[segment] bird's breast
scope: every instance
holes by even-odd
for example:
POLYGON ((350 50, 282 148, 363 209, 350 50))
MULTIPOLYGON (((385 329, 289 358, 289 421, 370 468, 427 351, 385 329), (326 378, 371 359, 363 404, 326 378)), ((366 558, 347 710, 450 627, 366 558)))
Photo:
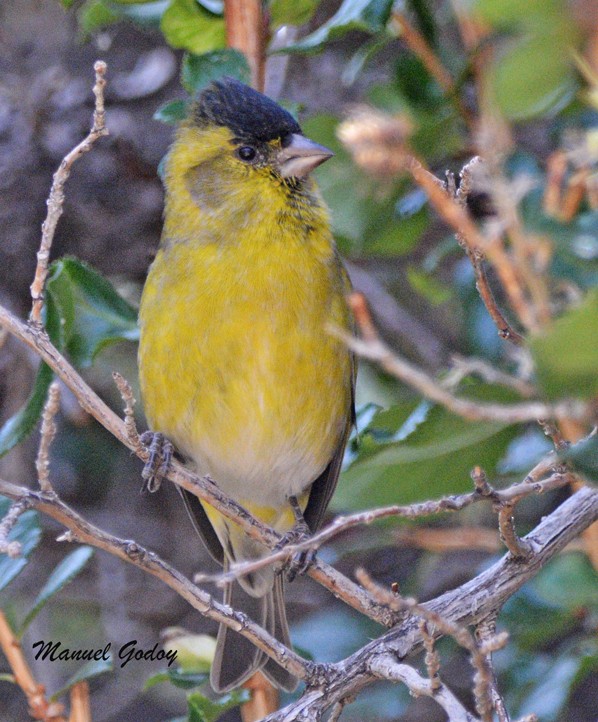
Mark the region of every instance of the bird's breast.
POLYGON ((329 462, 346 426, 350 402, 351 364, 346 347, 328 331, 330 326, 348 326, 342 271, 329 240, 319 237, 311 244, 308 239, 265 237, 259 232, 229 245, 175 243, 158 255, 146 283, 141 310, 140 374, 145 408, 152 427, 165 433, 194 462, 200 473, 209 473, 225 491, 237 498, 260 504, 283 503, 288 494, 298 494, 312 482, 329 462))

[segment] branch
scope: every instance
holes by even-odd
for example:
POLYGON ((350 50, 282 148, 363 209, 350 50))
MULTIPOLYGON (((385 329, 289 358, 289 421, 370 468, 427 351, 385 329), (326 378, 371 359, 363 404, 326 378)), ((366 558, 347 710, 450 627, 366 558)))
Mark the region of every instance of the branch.
POLYGON ((490 501, 499 509, 507 506, 511 511, 516 503, 531 495, 539 494, 568 485, 571 481, 570 474, 557 471, 546 479, 534 482, 526 481, 511 486, 502 490, 494 490, 486 481, 486 487, 466 494, 449 496, 436 500, 420 502, 402 506, 394 505, 337 517, 327 526, 304 541, 296 544, 290 544, 279 550, 259 559, 231 564, 228 571, 214 574, 197 574, 194 578, 197 583, 214 582, 220 586, 267 566, 282 561, 301 552, 318 549, 325 543, 342 533, 357 526, 368 525, 385 518, 415 519, 441 513, 460 511, 474 503, 482 501, 490 501))
POLYGON ((14 676, 15 683, 19 686, 25 695, 29 706, 29 713, 33 719, 45 722, 67 722, 63 715, 64 707, 61 703, 49 702, 46 698, 45 687, 36 682, 26 661, 20 644, 9 625, 2 611, 0 609, 0 647, 4 653, 14 676))
POLYGON ((262 13, 262 0, 224 0, 224 12, 227 46, 241 51, 246 57, 251 73, 251 80, 253 87, 259 91, 263 92, 265 76, 265 36, 267 28, 262 13))
POLYGON ((361 294, 354 293, 348 298, 363 338, 356 338, 338 328, 329 328, 330 332, 342 340, 358 355, 377 362, 384 370, 410 386, 430 400, 445 407, 450 411, 470 421, 492 421, 510 424, 531 421, 540 418, 566 418, 587 419, 591 412, 589 405, 575 400, 567 400, 551 406, 538 401, 507 405, 478 402, 456 397, 427 374, 392 351, 380 338, 373 324, 364 299, 361 294))
POLYGON ((449 722, 479 722, 477 718, 471 715, 447 687, 443 684, 435 688, 433 681, 423 677, 409 665, 399 663, 392 654, 381 654, 372 660, 369 666, 369 672, 381 679, 404 683, 408 688, 412 696, 428 696, 435 700, 447 714, 449 722))
MULTIPOLYGON (((598 490, 585 487, 572 496, 540 523, 525 539, 531 544, 532 552, 524 562, 507 554, 498 562, 465 584, 419 606, 440 617, 447 623, 461 626, 476 625, 489 617, 494 617, 507 600, 582 531, 598 518, 598 490)), ((343 661, 328 666, 329 674, 325 685, 319 688, 308 689, 302 698, 266 718, 265 722, 288 722, 299 719, 316 719, 327 709, 380 678, 376 658, 388 659, 389 654, 394 664, 422 648, 424 640, 419 617, 411 616, 343 661)))
POLYGON ((54 175, 51 190, 47 201, 48 211, 46 218, 42 226, 42 237, 39 250, 37 254, 37 263, 34 280, 31 285, 32 308, 30 318, 34 325, 41 327, 45 283, 47 276, 50 251, 58 221, 63 212, 64 196, 64 186, 70 174, 72 166, 77 159, 90 150, 94 144, 100 137, 108 135, 109 132, 105 125, 104 92, 107 65, 102 61, 96 61, 94 66, 95 74, 95 84, 93 90, 95 97, 95 104, 92 127, 88 136, 64 157, 54 175))
POLYGON ((147 550, 135 542, 118 538, 92 525, 62 502, 53 492, 33 491, 0 479, 0 493, 18 502, 23 502, 58 521, 70 531, 61 540, 76 541, 102 549, 158 578, 207 618, 223 624, 240 633, 300 679, 309 680, 312 663, 307 662, 294 652, 287 648, 243 613, 235 611, 225 604, 218 602, 210 595, 195 585, 156 554, 147 550))

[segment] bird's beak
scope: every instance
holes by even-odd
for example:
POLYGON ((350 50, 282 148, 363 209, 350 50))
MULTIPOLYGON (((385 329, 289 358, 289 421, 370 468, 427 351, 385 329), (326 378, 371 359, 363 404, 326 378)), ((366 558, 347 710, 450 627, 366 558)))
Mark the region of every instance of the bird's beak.
POLYGON ((299 134, 292 134, 291 139, 291 143, 282 148, 277 154, 276 165, 282 177, 286 178, 291 177, 304 178, 318 166, 334 155, 332 151, 299 134))

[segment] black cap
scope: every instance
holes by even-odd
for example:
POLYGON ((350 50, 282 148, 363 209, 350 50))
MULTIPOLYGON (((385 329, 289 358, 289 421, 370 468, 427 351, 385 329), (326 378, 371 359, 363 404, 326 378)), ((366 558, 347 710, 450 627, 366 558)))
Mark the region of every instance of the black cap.
POLYGON ((293 116, 271 99, 248 86, 233 78, 226 76, 208 86, 200 95, 193 108, 193 117, 198 126, 211 123, 229 128, 237 139, 247 141, 267 142, 278 138, 283 139, 295 133, 301 133, 301 128, 293 116))

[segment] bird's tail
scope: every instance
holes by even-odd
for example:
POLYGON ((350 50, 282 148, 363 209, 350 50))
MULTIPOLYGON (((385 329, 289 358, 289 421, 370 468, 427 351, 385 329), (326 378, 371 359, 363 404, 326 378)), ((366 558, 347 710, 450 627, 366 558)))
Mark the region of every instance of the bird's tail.
MULTIPOLYGON (((293 692, 297 685, 297 679, 241 635, 221 624, 218 631, 215 655, 211 669, 210 682, 215 692, 226 692, 240 685, 260 669, 275 687, 293 692)), ((284 603, 284 586, 282 577, 276 574, 273 586, 265 595, 258 597, 250 595, 236 581, 227 585, 224 595, 224 603, 236 610, 242 611, 277 638, 281 643, 288 647, 291 645, 284 603)))

